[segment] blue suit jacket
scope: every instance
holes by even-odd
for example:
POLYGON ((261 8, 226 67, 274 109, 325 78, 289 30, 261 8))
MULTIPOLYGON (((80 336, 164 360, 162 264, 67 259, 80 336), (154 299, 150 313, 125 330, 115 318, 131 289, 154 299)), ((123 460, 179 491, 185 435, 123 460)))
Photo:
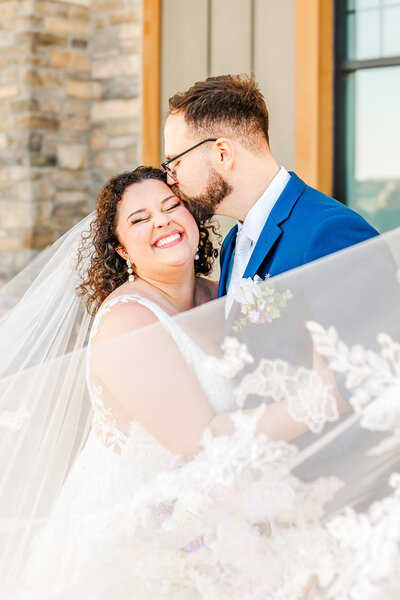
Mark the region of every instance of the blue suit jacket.
MULTIPOLYGON (((339 202, 308 186, 293 172, 291 178, 271 212, 256 244, 244 274, 244 278, 253 277, 257 274, 263 279, 267 274, 274 276, 378 235, 378 232, 359 215, 339 202)), ((235 245, 237 225, 230 230, 224 241, 220 255, 221 271, 218 295, 223 296, 226 292, 227 276, 230 262, 235 245)))

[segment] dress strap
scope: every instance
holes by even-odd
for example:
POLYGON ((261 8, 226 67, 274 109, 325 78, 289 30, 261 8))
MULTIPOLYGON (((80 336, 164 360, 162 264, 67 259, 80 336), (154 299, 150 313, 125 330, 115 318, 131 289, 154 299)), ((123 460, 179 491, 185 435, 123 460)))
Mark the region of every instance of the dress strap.
POLYGON ((121 302, 137 302, 152 311, 158 319, 163 327, 171 336, 189 363, 192 363, 198 355, 200 349, 196 347, 192 341, 171 316, 167 313, 156 303, 148 299, 135 294, 122 294, 109 300, 102 305, 95 317, 90 337, 91 340, 98 332, 99 324, 102 318, 106 313, 110 312, 115 305, 121 302))

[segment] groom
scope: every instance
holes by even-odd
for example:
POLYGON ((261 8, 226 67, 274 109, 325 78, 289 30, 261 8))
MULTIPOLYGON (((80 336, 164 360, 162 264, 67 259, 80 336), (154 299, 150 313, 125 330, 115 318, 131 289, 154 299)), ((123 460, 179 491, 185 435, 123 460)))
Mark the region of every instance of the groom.
POLYGON ((339 202, 310 187, 295 174, 278 165, 271 153, 269 143, 269 118, 264 98, 253 78, 245 75, 223 75, 198 82, 185 92, 175 94, 169 101, 169 113, 165 126, 165 149, 166 161, 162 164, 168 175, 168 182, 179 196, 187 202, 200 219, 205 220, 216 214, 232 217, 238 221, 225 238, 221 252, 221 272, 218 295, 233 294, 241 278, 274 276, 377 235, 377 231, 359 215, 339 202))

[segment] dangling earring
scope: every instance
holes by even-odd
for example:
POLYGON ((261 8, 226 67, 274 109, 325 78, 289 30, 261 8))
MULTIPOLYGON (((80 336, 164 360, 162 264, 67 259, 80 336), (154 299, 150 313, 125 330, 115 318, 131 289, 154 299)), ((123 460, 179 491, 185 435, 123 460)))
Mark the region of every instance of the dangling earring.
POLYGON ((128 278, 129 282, 133 282, 135 281, 135 277, 133 274, 133 272, 130 259, 128 258, 127 257, 126 261, 128 269, 127 269, 129 277, 128 278))
POLYGON ((196 254, 194 258, 195 261, 196 259, 196 261, 200 259, 200 257, 198 253, 199 249, 199 248, 198 246, 196 254))

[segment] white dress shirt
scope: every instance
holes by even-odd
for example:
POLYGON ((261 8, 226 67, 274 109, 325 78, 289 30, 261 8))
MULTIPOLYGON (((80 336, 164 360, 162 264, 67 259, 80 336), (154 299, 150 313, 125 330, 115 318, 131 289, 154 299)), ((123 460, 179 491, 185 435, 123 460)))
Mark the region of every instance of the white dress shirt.
POLYGON ((236 273, 234 258, 233 259, 232 275, 229 282, 228 295, 231 290, 231 282, 234 284, 242 278, 252 253, 260 235, 274 206, 290 179, 290 175, 286 169, 281 166, 279 171, 270 183, 265 191, 249 211, 243 223, 238 220, 238 232, 242 230, 251 241, 245 260, 241 259, 240 269, 241 273, 236 273))

